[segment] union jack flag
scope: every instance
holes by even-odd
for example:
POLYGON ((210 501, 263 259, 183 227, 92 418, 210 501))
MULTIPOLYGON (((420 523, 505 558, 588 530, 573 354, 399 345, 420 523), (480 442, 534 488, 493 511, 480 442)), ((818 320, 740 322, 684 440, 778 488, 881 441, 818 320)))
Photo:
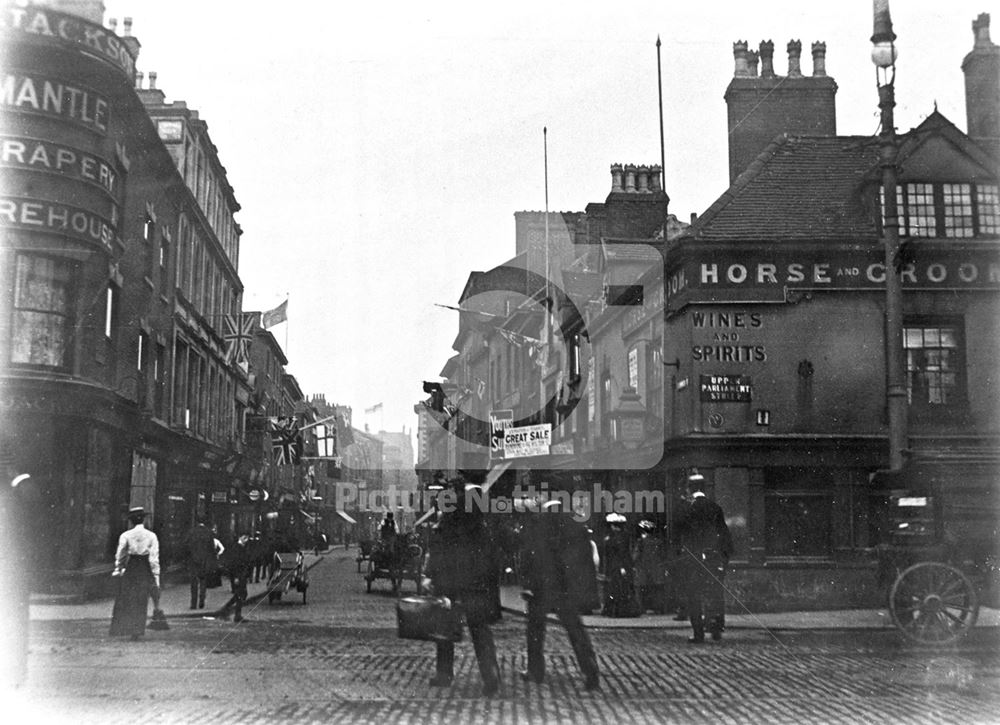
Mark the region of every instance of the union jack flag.
POLYGON ((233 315, 229 314, 224 317, 225 332, 223 336, 226 344, 226 363, 249 364, 249 346, 252 339, 254 328, 254 319, 252 315, 245 314, 233 315))
POLYGON ((297 420, 294 416, 269 418, 272 430, 272 449, 274 462, 278 465, 293 465, 299 463, 302 455, 302 437, 297 420))

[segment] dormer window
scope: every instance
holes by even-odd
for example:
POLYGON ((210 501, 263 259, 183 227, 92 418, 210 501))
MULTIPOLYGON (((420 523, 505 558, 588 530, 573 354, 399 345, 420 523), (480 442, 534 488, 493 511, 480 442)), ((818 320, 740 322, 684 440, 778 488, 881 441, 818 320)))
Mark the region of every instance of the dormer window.
POLYGON ((1000 189, 997 184, 921 182, 901 183, 897 188, 899 212, 900 235, 904 237, 968 239, 987 236, 994 236, 1000 233, 1000 189))

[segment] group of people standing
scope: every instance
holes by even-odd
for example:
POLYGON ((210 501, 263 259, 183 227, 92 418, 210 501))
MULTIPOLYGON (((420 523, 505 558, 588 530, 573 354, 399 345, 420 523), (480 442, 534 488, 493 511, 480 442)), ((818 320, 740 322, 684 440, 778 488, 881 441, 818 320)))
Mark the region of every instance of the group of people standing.
MULTIPOLYGON (((449 597, 461 610, 468 626, 486 697, 495 694, 502 684, 490 624, 499 619, 499 575, 505 559, 516 550, 520 559, 523 596, 527 604, 527 669, 519 674, 527 682, 542 683, 545 678, 544 642, 548 615, 554 612, 569 637, 587 691, 600 689, 600 673, 594 649, 580 616, 599 608, 598 571, 602 571, 604 597, 602 613, 608 616, 638 616, 640 608, 665 613, 665 587, 671 578, 679 615, 690 619, 693 631, 692 643, 703 643, 707 630, 714 639, 720 639, 725 625, 723 579, 734 545, 721 507, 705 495, 698 478, 693 478, 673 524, 674 559, 666 556, 666 544, 649 521, 640 522, 638 539, 632 543, 623 514, 608 515, 609 531, 600 548, 593 542, 590 530, 569 512, 561 511, 559 501, 515 500, 515 509, 522 513, 514 527, 495 527, 477 507, 464 505, 470 486, 461 476, 451 481, 455 502, 433 525, 425 574, 435 595, 449 597)), ((436 672, 430 683, 434 688, 451 686, 454 676, 454 642, 437 641, 436 672)))
MULTIPOLYGON (((477 507, 465 506, 466 482, 460 478, 452 482, 456 500, 454 506, 442 514, 432 530, 429 555, 425 571, 434 594, 452 599, 463 611, 477 659, 485 696, 493 696, 501 686, 500 673, 490 624, 499 619, 499 574, 506 555, 515 547, 521 551, 527 609, 527 669, 519 674, 526 682, 542 683, 545 678, 544 643, 548 612, 555 612, 568 636, 584 679, 584 690, 600 689, 598 663, 589 637, 582 623, 581 613, 594 605, 596 597, 596 571, 588 530, 567 513, 544 509, 556 503, 525 502, 519 509, 526 514, 516 536, 506 536, 507 532, 491 527, 477 507)), ((436 673, 429 683, 435 687, 451 686, 454 675, 454 642, 437 642, 436 673)))
MULTIPOLYGON (((243 621, 243 608, 248 597, 248 583, 268 576, 268 561, 276 550, 282 549, 280 538, 243 534, 227 547, 218 539, 216 528, 200 517, 184 539, 183 554, 190 587, 190 609, 204 609, 207 590, 221 586, 223 574, 228 576, 232 596, 222 608, 227 611, 232 609, 234 623, 243 621)), ((133 640, 141 639, 145 633, 149 601, 153 601, 155 613, 159 606, 160 580, 160 549, 157 535, 145 527, 146 512, 140 507, 133 507, 128 514, 129 527, 119 538, 112 577, 117 581, 110 633, 114 636, 127 636, 133 640)))
POLYGON ((609 529, 601 548, 601 569, 604 591, 602 615, 612 617, 636 617, 648 611, 664 615, 668 608, 668 589, 679 620, 690 619, 693 630, 692 643, 704 642, 706 627, 714 639, 719 639, 724 629, 724 579, 726 566, 733 552, 733 543, 722 509, 701 490, 701 478, 690 480, 686 496, 679 502, 669 538, 659 535, 653 521, 643 520, 638 524, 638 536, 634 539, 626 529, 626 516, 614 512, 605 518, 609 529))

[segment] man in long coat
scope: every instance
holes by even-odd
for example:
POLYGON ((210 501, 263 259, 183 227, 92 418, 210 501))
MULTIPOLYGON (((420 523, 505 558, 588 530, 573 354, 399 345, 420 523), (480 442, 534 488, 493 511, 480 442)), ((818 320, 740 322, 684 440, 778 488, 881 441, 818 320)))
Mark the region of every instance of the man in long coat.
POLYGON ((692 501, 679 524, 679 537, 688 572, 687 589, 687 609, 694 633, 689 642, 700 643, 704 641, 706 624, 714 640, 720 639, 724 628, 724 600, 723 583, 726 567, 733 552, 733 542, 721 507, 706 497, 696 480, 691 486, 692 501))
POLYGON ((215 538, 212 531, 203 519, 199 519, 186 538, 185 543, 187 558, 187 566, 190 582, 190 609, 204 608, 208 576, 215 572, 218 566, 218 561, 215 548, 215 538))
POLYGON ((595 598, 596 574, 589 533, 584 525, 558 509, 557 502, 550 502, 550 507, 542 507, 527 514, 523 534, 523 557, 527 607, 527 649, 528 669, 521 674, 524 679, 538 683, 543 682, 545 674, 544 649, 545 632, 548 612, 554 611, 567 634, 584 678, 585 690, 600 689, 598 665, 590 639, 582 623, 580 612, 592 606, 595 598))
MULTIPOLYGON (((496 576, 493 543, 486 526, 483 514, 474 507, 465 507, 465 482, 460 479, 452 483, 457 497, 454 507, 446 510, 432 531, 426 575, 430 578, 434 595, 448 597, 460 607, 464 613, 477 659, 483 684, 483 694, 489 697, 497 694, 501 684, 494 640, 489 626, 494 617, 492 589, 496 576)), ((430 681, 431 686, 446 687, 451 685, 454 677, 454 642, 440 640, 436 645, 436 676, 430 681)))

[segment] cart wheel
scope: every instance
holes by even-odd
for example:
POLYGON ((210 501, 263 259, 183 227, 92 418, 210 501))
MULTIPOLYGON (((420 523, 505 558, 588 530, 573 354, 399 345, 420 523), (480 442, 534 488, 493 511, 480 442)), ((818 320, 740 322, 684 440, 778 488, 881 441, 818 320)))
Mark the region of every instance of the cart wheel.
POLYGON ((947 564, 935 562, 924 562, 913 565, 899 574, 892 586, 889 599, 889 608, 893 622, 907 638, 921 644, 941 644, 951 642, 966 634, 975 624, 978 614, 978 603, 975 590, 971 582, 961 571, 947 564))

